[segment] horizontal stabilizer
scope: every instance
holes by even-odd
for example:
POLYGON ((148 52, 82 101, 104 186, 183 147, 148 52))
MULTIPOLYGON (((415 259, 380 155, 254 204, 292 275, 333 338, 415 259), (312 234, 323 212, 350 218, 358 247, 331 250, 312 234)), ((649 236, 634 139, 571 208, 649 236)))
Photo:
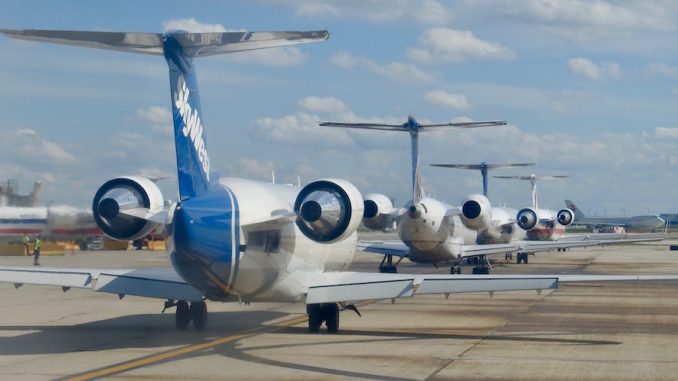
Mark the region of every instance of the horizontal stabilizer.
MULTIPOLYGON (((324 122, 319 124, 320 126, 327 127, 337 127, 359 129, 384 130, 389 131, 402 131, 406 132, 409 131, 408 124, 381 124, 359 123, 348 123, 324 122)), ((474 128, 506 125, 507 121, 489 121, 487 122, 465 122, 455 123, 433 124, 417 124, 419 131, 426 131, 433 128, 444 127, 467 128, 474 128)))
POLYGON ((569 176, 565 175, 556 175, 554 176, 492 176, 495 178, 505 179, 524 180, 530 181, 533 180, 551 180, 569 178, 569 176))
MULTIPOLYGON (((284 46, 325 40, 329 38, 329 33, 325 31, 319 31, 301 32, 292 31, 288 32, 237 32, 177 33, 172 35, 183 49, 185 55, 193 58, 197 57, 284 46)), ((0 33, 13 38, 77 46, 130 52, 154 55, 163 55, 163 33, 155 33, 109 32, 41 30, 16 30, 0 29, 0 33)))
POLYGON ((430 164, 430 166, 437 167, 450 168, 465 169, 480 170, 484 168, 489 170, 502 168, 521 167, 534 166, 536 163, 500 163, 498 164, 430 164))

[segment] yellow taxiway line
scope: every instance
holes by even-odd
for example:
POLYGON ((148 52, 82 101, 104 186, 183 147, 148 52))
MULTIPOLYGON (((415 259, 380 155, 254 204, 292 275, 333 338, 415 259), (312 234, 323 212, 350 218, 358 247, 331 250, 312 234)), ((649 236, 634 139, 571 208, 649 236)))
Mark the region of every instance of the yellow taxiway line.
POLYGON ((239 334, 231 335, 209 341, 204 343, 184 346, 179 348, 133 360, 120 363, 111 366, 65 378, 65 380, 72 381, 85 381, 120 373, 177 357, 191 353, 200 351, 212 348, 216 346, 246 338, 260 334, 270 332, 282 328, 287 327, 304 322, 309 318, 305 315, 296 317, 277 323, 272 326, 262 327, 253 331, 239 334))
MULTIPOLYGON (((179 348, 140 358, 133 360, 123 362, 106 367, 64 378, 66 381, 83 381, 90 380, 117 374, 174 358, 184 355, 212 348, 227 343, 250 337, 264 333, 269 333, 279 329, 302 323, 308 320, 308 315, 304 315, 290 318, 269 326, 260 327, 248 332, 226 336, 203 343, 184 346, 179 348)), ((375 302, 370 300, 354 303, 358 307, 363 306, 375 302)))

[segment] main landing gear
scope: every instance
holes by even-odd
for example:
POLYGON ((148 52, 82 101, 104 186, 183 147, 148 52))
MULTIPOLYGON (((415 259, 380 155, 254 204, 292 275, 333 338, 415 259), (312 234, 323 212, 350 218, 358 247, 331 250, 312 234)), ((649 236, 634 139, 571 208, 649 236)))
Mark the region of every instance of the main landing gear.
POLYGON ((525 264, 529 263, 528 262, 528 259, 529 253, 517 253, 517 263, 520 264, 521 262, 525 264))
POLYGON ((193 326, 197 331, 201 331, 206 328, 208 315, 205 301, 195 302, 187 302, 182 300, 176 302, 171 300, 166 302, 165 303, 165 309, 175 306, 176 307, 175 320, 177 329, 181 331, 187 330, 191 322, 193 322, 193 326))
POLYGON ((492 271, 491 265, 488 258, 484 255, 482 255, 475 258, 476 260, 476 265, 473 269, 473 274, 490 274, 492 271))
POLYGON ((397 266, 403 258, 401 256, 395 264, 393 262, 393 255, 389 254, 386 254, 382 260, 379 267, 379 272, 382 273, 397 273, 397 266))
POLYGON ((324 322, 327 328, 327 333, 337 333, 339 326, 339 305, 336 303, 324 303, 320 304, 310 304, 306 305, 308 317, 308 326, 309 332, 314 333, 319 332, 321 326, 324 322))

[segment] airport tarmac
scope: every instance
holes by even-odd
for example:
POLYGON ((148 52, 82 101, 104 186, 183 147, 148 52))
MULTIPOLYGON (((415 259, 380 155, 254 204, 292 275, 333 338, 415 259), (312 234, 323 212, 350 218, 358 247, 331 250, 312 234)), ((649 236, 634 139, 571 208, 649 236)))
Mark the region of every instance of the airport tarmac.
MULTIPOLYGON (((107 376, 113 379, 317 380, 322 379, 418 380, 429 379, 494 380, 675 380, 678 373, 678 282, 618 283, 568 284, 540 295, 532 291, 482 294, 421 297, 371 303, 360 306, 361 317, 350 311, 341 312, 340 334, 307 334, 304 305, 265 303, 244 304, 208 302, 209 322, 206 332, 175 331, 173 309, 161 315, 163 301, 103 294, 74 289, 64 293, 58 288, 27 285, 15 290, 12 284, 0 284, 0 379, 90 379, 107 376)), ((678 274, 678 252, 670 252, 666 243, 575 250, 530 256, 530 264, 496 263, 496 273, 543 273, 678 274)), ((80 252, 59 257, 41 257, 43 266, 113 267, 167 266, 166 253, 128 251, 124 252, 80 252)), ((367 271, 376 268, 379 258, 358 252, 354 270, 367 271)), ((25 257, 2 257, 2 265, 28 265, 33 259, 25 257)), ((436 271, 429 267, 402 264, 399 272, 436 271)))

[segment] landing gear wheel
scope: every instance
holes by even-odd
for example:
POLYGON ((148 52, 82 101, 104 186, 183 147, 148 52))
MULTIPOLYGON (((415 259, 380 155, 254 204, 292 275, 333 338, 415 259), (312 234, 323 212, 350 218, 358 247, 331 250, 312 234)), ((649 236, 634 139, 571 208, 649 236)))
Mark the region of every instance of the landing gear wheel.
POLYGON ((309 304, 306 306, 308 317, 308 329, 310 333, 318 333, 323 321, 323 315, 322 311, 321 304, 309 304))
POLYGON ((190 317, 193 322, 194 328, 198 331, 202 331, 206 328, 207 322, 207 316, 208 318, 206 303, 203 301, 199 302, 192 302, 189 311, 190 317))
POLYGON ((518 253, 517 258, 517 263, 520 264, 521 262, 525 264, 529 263, 528 262, 528 253, 518 253))
POLYGON ((339 326, 339 309, 337 303, 327 303, 322 306, 322 309, 328 333, 337 333, 339 326))
POLYGON ((461 274, 461 267, 457 265, 456 265, 450 268, 450 274, 461 274))
POLYGON ((189 311, 189 307, 187 302, 183 301, 178 301, 176 304, 176 311, 175 316, 176 326, 178 330, 183 331, 187 330, 191 320, 191 315, 189 311))

